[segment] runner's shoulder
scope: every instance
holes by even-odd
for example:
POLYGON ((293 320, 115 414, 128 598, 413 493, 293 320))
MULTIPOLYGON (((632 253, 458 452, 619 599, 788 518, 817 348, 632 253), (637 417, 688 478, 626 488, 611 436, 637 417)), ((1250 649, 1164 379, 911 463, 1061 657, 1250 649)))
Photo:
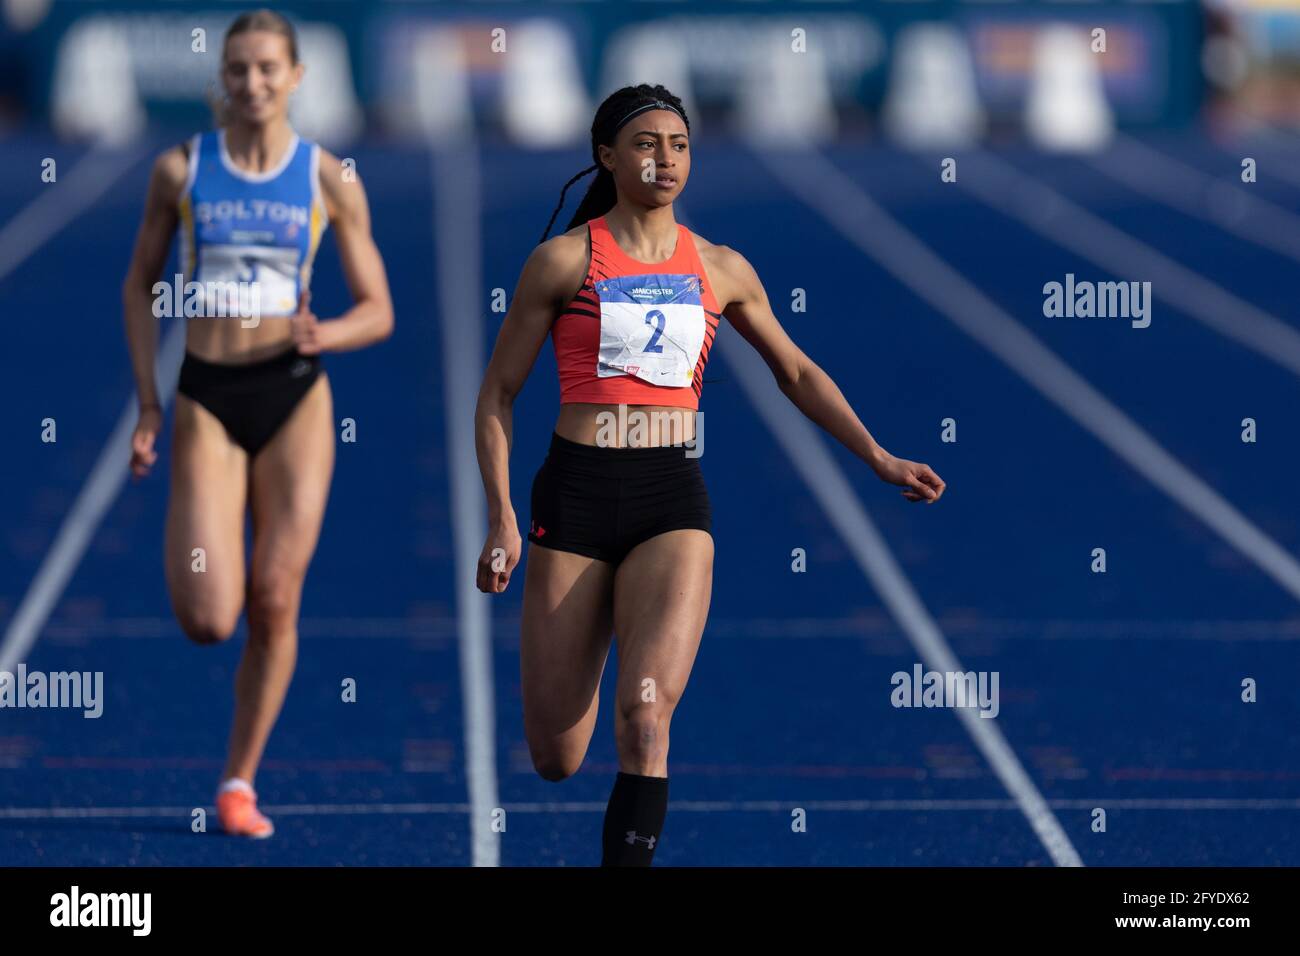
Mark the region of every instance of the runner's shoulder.
POLYGON ((697 252, 706 266, 729 275, 735 275, 751 269, 747 260, 737 251, 726 245, 712 243, 697 233, 691 232, 696 245, 697 252))
POLYGON ((530 254, 525 270, 538 277, 550 298, 560 298, 566 293, 571 295, 574 289, 581 284, 586 274, 589 254, 586 223, 566 232, 556 235, 538 244, 530 254))
POLYGON ((714 293, 723 309, 731 301, 749 299, 759 281, 753 266, 741 253, 726 245, 712 243, 692 231, 700 259, 713 283, 714 293))
POLYGON ((152 183, 173 199, 178 198, 188 177, 189 159, 188 153, 189 143, 182 143, 169 148, 158 154, 153 163, 151 174, 152 183))
POLYGON ((318 176, 319 184, 329 220, 333 223, 344 217, 369 229, 369 212, 365 189, 355 162, 343 159, 320 146, 318 176))

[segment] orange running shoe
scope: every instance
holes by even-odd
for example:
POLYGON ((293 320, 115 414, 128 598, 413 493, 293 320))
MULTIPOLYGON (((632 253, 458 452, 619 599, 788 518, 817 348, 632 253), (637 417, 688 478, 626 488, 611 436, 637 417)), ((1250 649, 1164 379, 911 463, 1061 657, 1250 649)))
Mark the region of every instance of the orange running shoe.
POLYGON ((270 820, 258 811, 256 793, 250 789, 231 789, 218 794, 216 800, 218 815, 223 828, 230 835, 250 837, 256 839, 266 839, 274 833, 274 827, 270 820))

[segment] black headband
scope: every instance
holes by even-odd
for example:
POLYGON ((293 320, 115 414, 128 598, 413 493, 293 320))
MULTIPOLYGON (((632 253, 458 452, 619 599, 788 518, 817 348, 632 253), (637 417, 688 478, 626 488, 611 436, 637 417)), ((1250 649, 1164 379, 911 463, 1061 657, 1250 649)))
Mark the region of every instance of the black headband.
POLYGON ((656 99, 637 108, 630 112, 614 126, 613 133, 617 133, 629 120, 643 112, 654 109, 663 109, 670 110, 678 114, 685 123, 685 118, 681 111, 668 102, 656 99))

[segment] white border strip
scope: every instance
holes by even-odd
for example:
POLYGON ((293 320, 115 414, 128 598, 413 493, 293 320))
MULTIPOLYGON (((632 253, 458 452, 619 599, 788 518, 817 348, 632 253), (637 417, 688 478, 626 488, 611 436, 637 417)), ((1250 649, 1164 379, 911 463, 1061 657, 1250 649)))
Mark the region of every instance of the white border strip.
MULTIPOLYGON (((762 152, 755 153, 775 177, 922 300, 980 343, 1148 480, 1227 541, 1292 596, 1300 599, 1300 562, 1168 452, 1113 403, 977 288, 879 207, 859 186, 818 152, 798 153, 770 159, 762 152)), ((972 178, 968 159, 964 177, 972 178)))
POLYGON ((431 158, 431 187, 434 198, 434 235, 442 337, 450 508, 454 547, 454 583, 458 620, 468 796, 473 808, 471 819, 473 866, 499 866, 500 840, 492 825, 492 812, 499 804, 496 762, 491 624, 487 596, 475 585, 477 564, 487 523, 481 482, 477 473, 474 422, 477 395, 485 365, 481 294, 480 171, 477 145, 461 136, 457 145, 434 147, 431 158))

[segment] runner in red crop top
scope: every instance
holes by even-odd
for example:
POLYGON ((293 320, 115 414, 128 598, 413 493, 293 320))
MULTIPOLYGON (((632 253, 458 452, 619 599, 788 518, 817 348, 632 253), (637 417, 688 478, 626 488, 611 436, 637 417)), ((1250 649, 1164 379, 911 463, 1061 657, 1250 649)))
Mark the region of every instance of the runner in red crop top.
POLYGON ((698 409, 703 373, 721 314, 690 231, 678 223, 676 248, 670 258, 660 263, 643 263, 622 252, 602 216, 588 221, 591 249, 585 284, 555 321, 552 330, 563 403, 629 404, 670 406, 698 409))
MULTIPOLYGON (((710 607, 714 562, 712 506, 700 461, 703 448, 699 403, 703 373, 722 314, 763 358, 786 399, 912 501, 936 502, 945 485, 929 466, 890 455, 875 442, 832 379, 786 335, 752 266, 739 252, 696 235, 675 220, 673 205, 691 175, 690 125, 680 99, 663 87, 643 84, 618 89, 601 103, 592 122, 592 165, 568 181, 538 245, 525 263, 479 390, 475 419, 476 450, 487 501, 487 536, 476 567, 476 586, 485 593, 505 592, 524 550, 510 488, 511 429, 539 427, 535 416, 515 418, 515 401, 549 334, 556 350, 562 402, 546 456, 523 495, 529 541, 520 619, 520 676, 524 736, 534 768, 547 781, 561 781, 582 767, 598 717, 602 676, 614 640, 618 668, 611 701, 618 765, 601 832, 602 866, 649 866, 661 843, 684 860, 689 850, 667 821, 670 725, 697 655, 710 607), (562 235, 547 239, 569 186, 590 172, 597 172, 562 235), (668 421, 668 438, 652 423, 668 421), (662 261, 639 261, 629 251, 662 261)), ((731 465, 730 480, 762 480, 750 460, 731 465)), ((854 323, 850 334, 869 339, 869 323, 854 323)))

